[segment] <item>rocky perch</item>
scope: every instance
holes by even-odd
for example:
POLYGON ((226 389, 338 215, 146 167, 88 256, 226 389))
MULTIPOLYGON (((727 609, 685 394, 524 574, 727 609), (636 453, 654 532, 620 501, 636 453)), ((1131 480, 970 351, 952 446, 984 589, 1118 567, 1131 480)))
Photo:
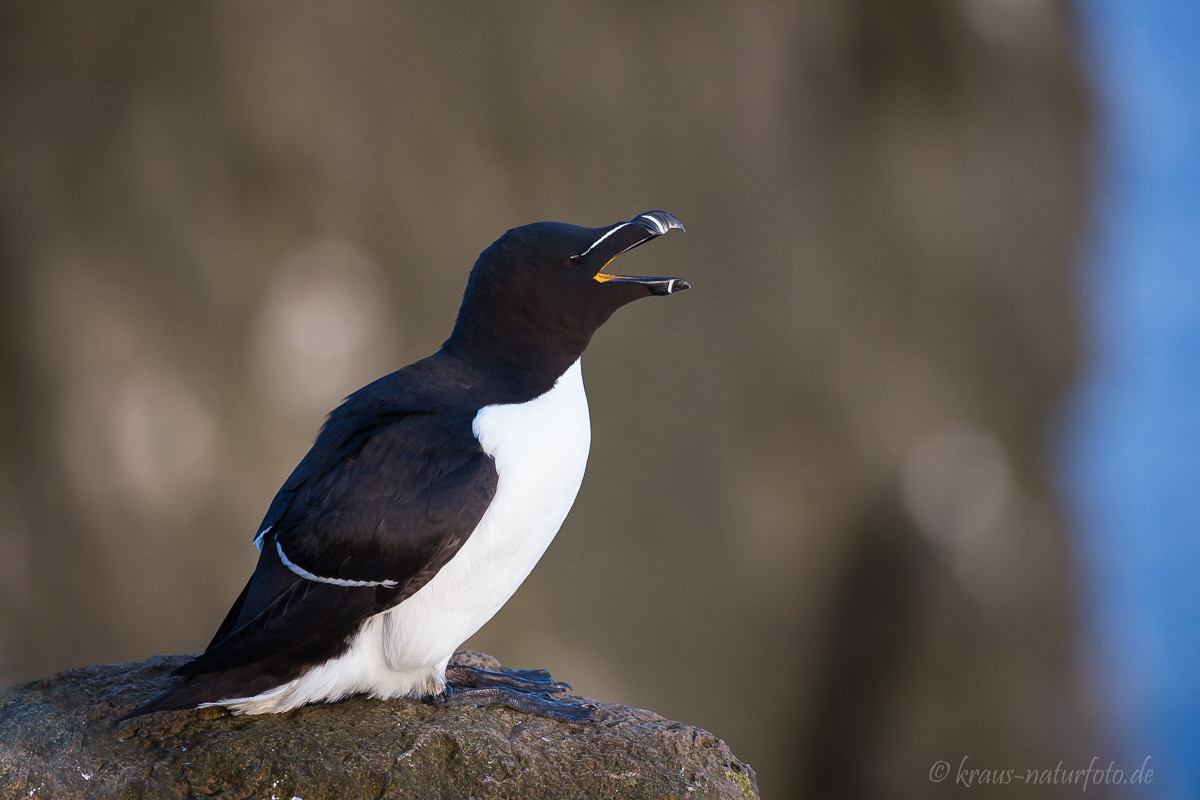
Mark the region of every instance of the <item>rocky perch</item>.
MULTIPOLYGON (((220 708, 155 714, 115 725, 113 720, 169 685, 169 673, 187 656, 158 656, 141 663, 93 665, 70 670, 8 690, 0 702, 0 798, 142 798, 203 797, 308 800, 340 798, 757 798, 754 770, 734 757, 724 742, 703 730, 663 718, 651 712, 599 702, 593 723, 562 723, 503 708, 444 708, 413 700, 378 701, 359 697, 335 704, 304 707, 285 714, 235 717, 220 708)), ((496 659, 476 653, 459 653, 455 661, 495 669, 496 659)))

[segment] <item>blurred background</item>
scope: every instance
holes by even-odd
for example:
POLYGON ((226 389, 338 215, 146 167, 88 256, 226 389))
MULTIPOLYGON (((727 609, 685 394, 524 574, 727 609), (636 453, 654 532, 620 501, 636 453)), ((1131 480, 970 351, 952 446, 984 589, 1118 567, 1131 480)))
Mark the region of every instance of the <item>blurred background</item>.
MULTIPOLYGON (((0 7, 0 676, 8 684, 78 665, 202 649, 250 572, 256 556, 250 540, 274 492, 308 447, 325 413, 357 386, 434 351, 448 334, 474 256, 507 228, 544 218, 601 226, 656 207, 676 213, 689 229, 630 255, 629 270, 686 276, 693 291, 625 308, 597 335, 584 361, 595 437, 585 486, 560 536, 524 587, 470 645, 518 667, 545 667, 583 692, 709 728, 756 768, 764 797, 931 797, 963 791, 957 769, 1153 768, 1151 783, 1087 786, 1087 797, 1200 797, 1199 591, 1200 463, 1200 114, 1200 14, 1193 2, 956 0, 559 4, 25 2, 0 7)), ((1078 797, 1080 785, 972 787, 973 797, 1078 797)))

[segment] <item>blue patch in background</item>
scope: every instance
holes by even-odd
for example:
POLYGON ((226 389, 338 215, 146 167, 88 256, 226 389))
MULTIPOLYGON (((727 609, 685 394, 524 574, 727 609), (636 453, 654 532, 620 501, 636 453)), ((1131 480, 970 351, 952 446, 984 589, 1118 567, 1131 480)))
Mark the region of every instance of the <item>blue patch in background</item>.
POLYGON ((1155 773, 1152 789, 1126 796, 1200 798, 1200 1, 1087 0, 1077 4, 1098 103, 1097 201, 1083 279, 1091 351, 1081 387, 1070 408, 1071 422, 1061 455, 1082 566, 1091 672, 1117 726, 1118 768, 1133 769, 1148 755, 1155 773))

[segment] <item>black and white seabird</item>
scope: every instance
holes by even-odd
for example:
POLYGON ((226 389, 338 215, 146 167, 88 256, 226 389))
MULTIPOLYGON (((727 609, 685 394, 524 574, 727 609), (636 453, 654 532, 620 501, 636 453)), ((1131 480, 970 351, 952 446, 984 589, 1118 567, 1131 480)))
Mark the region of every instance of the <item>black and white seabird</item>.
POLYGON ((453 333, 437 353, 359 388, 328 416, 312 447, 276 494, 254 539, 260 551, 256 569, 205 651, 174 671, 182 682, 124 716, 205 706, 223 706, 235 713, 273 713, 362 693, 383 699, 413 695, 448 704, 505 705, 557 718, 586 719, 590 708, 550 697, 566 688, 539 670, 494 672, 447 665, 455 650, 495 614, 525 579, 560 528, 580 488, 590 444, 590 425, 579 360, 595 331, 620 307, 641 297, 670 294, 690 287, 682 279, 617 275, 602 271, 617 256, 683 225, 672 213, 653 211, 600 229, 546 221, 511 229, 480 254, 470 275, 453 333))

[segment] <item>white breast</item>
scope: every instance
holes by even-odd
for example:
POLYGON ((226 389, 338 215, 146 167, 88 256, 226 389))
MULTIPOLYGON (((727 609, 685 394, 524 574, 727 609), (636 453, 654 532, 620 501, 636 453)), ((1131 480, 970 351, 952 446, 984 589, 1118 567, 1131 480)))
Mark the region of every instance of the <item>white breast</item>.
POLYGON ((255 697, 237 698, 205 705, 226 705, 236 713, 280 712, 311 702, 332 701, 360 691, 381 698, 436 693, 444 687, 444 669, 451 655, 501 608, 532 570, 556 534, 573 503, 581 483, 590 446, 590 423, 579 361, 575 362, 544 395, 524 403, 484 407, 476 416, 472 427, 485 452, 494 459, 498 477, 497 491, 484 516, 457 554, 420 590, 398 606, 365 622, 345 653, 311 669, 301 677, 255 697))
POLYGON ((418 665, 442 668, 456 649, 500 609, 531 571, 556 534, 573 503, 581 483, 590 446, 590 423, 579 361, 575 362, 547 393, 525 403, 484 407, 476 416, 472 427, 485 452, 494 459, 499 481, 495 497, 473 533, 452 560, 420 591, 386 614, 385 655, 391 668, 406 671, 418 665))

